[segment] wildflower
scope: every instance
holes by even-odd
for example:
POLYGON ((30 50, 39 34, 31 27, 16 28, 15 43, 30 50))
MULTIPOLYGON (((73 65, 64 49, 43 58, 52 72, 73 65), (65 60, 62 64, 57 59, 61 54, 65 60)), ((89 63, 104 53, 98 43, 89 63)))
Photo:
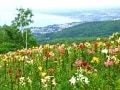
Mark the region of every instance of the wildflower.
POLYGON ((119 51, 118 48, 115 48, 115 52, 118 52, 119 51))
POLYGON ((18 68, 17 71, 19 73, 22 71, 21 68, 18 68))
MULTIPOLYGON (((23 56, 22 57, 20 56, 19 55, 20 59, 18 60, 23 60, 21 61, 28 60, 29 59, 27 55, 23 56)), ((16 58, 18 58, 18 56, 13 57, 16 58)))
POLYGON ((20 77, 19 79, 20 81, 24 81, 24 77, 20 77))
POLYGON ((30 60, 25 61, 29 64, 33 65, 33 60, 32 59, 30 60))
POLYGON ((109 36, 109 40, 114 38, 113 34, 112 36, 109 36))
POLYGON ((107 49, 103 49, 101 52, 105 54, 109 53, 108 52, 108 50, 107 49))
POLYGON ((102 39, 98 37, 97 40, 98 41, 100 41, 102 39))
POLYGON ((50 78, 55 77, 53 76, 46 76, 45 79, 50 80, 50 78))
POLYGON ((91 46, 92 45, 88 42, 85 42, 85 47, 90 48, 91 46))
POLYGON ((72 44, 73 47, 77 47, 77 45, 74 41, 72 44))
POLYGON ((19 81, 20 85, 23 85, 21 86, 25 85, 24 77, 20 77, 19 79, 20 83, 19 81))
POLYGON ((82 77, 85 77, 81 74, 77 73, 75 73, 77 76, 76 75, 77 79, 75 80, 81 80, 82 77))
POLYGON ((12 74, 12 69, 9 69, 8 72, 8 74, 12 74))
POLYGON ((64 47, 62 46, 58 46, 57 50, 60 51, 64 51, 64 47))
POLYGON ((100 42, 99 41, 98 46, 100 46, 104 43, 100 42))
POLYGON ((45 71, 44 73, 43 71, 41 74, 42 77, 45 77, 46 75, 45 71))
POLYGON ((109 53, 114 54, 115 54, 116 50, 114 48, 110 48, 112 49, 109 49, 109 53))
POLYGON ((113 65, 113 61, 109 60, 108 59, 105 63, 104 61, 105 66, 107 67, 113 65))
POLYGON ((87 66, 87 62, 85 61, 83 61, 82 64, 84 67, 87 66))
POLYGON ((55 47, 55 45, 50 45, 50 49, 54 49, 55 47))
POLYGON ((54 70, 53 68, 49 68, 48 70, 51 74, 52 72, 53 74, 54 70))
POLYGON ((17 73, 15 76, 16 79, 20 77, 21 76, 20 73, 17 73))
POLYGON ((56 86, 56 84, 54 76, 46 76, 42 78, 41 77, 41 82, 43 86, 44 87, 48 86, 48 83, 50 83, 54 86, 56 86))
POLYGON ((1 64, 0 66, 0 70, 2 68, 1 64))
POLYGON ((91 68, 92 67, 88 66, 86 67, 89 72, 91 69, 91 68))
POLYGON ((49 52, 45 52, 45 55, 46 57, 50 57, 50 53, 49 52))
POLYGON ((97 72, 97 69, 94 69, 94 72, 97 72))
POLYGON ((28 76, 27 79, 28 83, 30 83, 31 85, 32 81, 28 76))
POLYGON ((115 41, 118 43, 120 43, 120 38, 119 38, 115 41))
POLYGON ((92 50, 88 49, 87 52, 88 54, 92 54, 96 51, 94 49, 90 49, 92 50))
POLYGON ((78 48, 82 48, 81 49, 85 48, 85 45, 82 43, 81 42, 78 46, 78 48))
POLYGON ((118 48, 118 51, 120 51, 120 46, 116 47, 118 48))
POLYGON ((110 43, 106 43, 106 45, 108 48, 112 45, 110 43))
POLYGON ((42 71, 42 66, 39 66, 38 69, 40 71, 42 71))
POLYGON ((77 74, 77 81, 80 81, 85 83, 86 84, 90 83, 89 82, 88 78, 85 76, 79 73, 75 73, 77 74))
POLYGON ((47 44, 43 46, 43 49, 46 50, 51 46, 48 44, 47 44))
POLYGON ((58 46, 57 50, 59 51, 62 56, 66 53, 65 52, 64 45, 60 45, 62 46, 58 46))
POLYGON ((94 46, 97 47, 98 46, 98 42, 94 42, 94 46))
POLYGON ((91 63, 95 63, 93 62, 99 63, 100 62, 99 58, 95 57, 93 57, 91 63))
POLYGON ((55 58, 55 54, 52 52, 50 52, 49 55, 53 58, 55 58))
POLYGON ((75 63, 77 66, 81 66, 82 65, 82 61, 78 60, 76 60, 75 63))
POLYGON ((120 62, 119 57, 118 59, 116 55, 114 56, 113 57, 112 55, 111 60, 113 60, 114 63, 117 64, 120 62))
POLYGON ((45 78, 41 78, 41 82, 44 83, 48 82, 47 81, 47 79, 45 78))
POLYGON ((105 44, 108 40, 108 38, 104 38, 103 42, 104 40, 105 44))
POLYGON ((72 76, 72 78, 68 81, 72 84, 70 85, 74 85, 76 82, 76 80, 74 76, 72 76))
POLYGON ((65 47, 65 44, 60 45, 63 47, 65 47))
POLYGON ((113 44, 116 42, 112 41, 110 42, 113 44))
POLYGON ((87 83, 88 85, 89 81, 87 77, 83 77, 82 80, 86 85, 87 83))
POLYGON ((55 77, 52 81, 52 85, 55 86, 56 86, 57 82, 56 84, 55 77))
POLYGON ((70 45, 67 49, 69 55, 70 53, 71 55, 71 47, 70 45))
POLYGON ((43 87, 47 89, 45 90, 47 90, 48 85, 46 84, 44 84, 43 87))

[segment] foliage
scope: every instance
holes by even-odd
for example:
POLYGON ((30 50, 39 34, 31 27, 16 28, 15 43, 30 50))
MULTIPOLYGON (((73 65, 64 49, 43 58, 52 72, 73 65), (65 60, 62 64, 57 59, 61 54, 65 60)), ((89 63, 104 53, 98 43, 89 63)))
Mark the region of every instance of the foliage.
POLYGON ((26 10, 22 8, 17 8, 16 11, 17 9, 18 13, 14 20, 13 19, 12 24, 15 26, 24 28, 24 27, 29 25, 29 24, 33 22, 33 20, 31 19, 33 15, 31 10, 28 8, 26 10))
MULTIPOLYGON (((26 10, 22 8, 18 8, 20 9, 17 9, 18 13, 14 20, 12 21, 12 25, 18 27, 16 28, 20 28, 22 32, 22 37, 23 37, 24 30, 26 34, 24 36, 25 36, 24 40, 25 38, 25 46, 27 49, 28 45, 28 29, 27 31, 26 26, 27 26, 31 25, 29 24, 33 22, 32 18, 33 16, 32 12, 28 7, 26 10)), ((35 40, 34 39, 34 41, 35 41, 35 40)))
POLYGON ((13 44, 15 43, 8 42, 4 42, 0 44, 0 53, 6 53, 10 51, 14 51, 14 50, 18 49, 17 45, 13 44))

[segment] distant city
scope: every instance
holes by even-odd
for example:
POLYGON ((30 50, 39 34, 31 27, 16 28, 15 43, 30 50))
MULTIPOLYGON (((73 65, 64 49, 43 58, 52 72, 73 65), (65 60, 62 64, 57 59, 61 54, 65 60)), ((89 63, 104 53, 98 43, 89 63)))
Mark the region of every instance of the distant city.
POLYGON ((107 9, 95 10, 91 10, 77 11, 73 11, 73 14, 72 12, 62 13, 61 14, 59 13, 60 15, 72 18, 74 19, 78 19, 79 22, 74 22, 59 24, 48 25, 43 27, 30 27, 30 28, 32 31, 32 33, 36 33, 43 34, 47 33, 60 31, 66 28, 67 28, 83 23, 87 22, 100 21, 116 20, 119 20, 120 18, 120 8, 115 8, 117 9, 107 9))

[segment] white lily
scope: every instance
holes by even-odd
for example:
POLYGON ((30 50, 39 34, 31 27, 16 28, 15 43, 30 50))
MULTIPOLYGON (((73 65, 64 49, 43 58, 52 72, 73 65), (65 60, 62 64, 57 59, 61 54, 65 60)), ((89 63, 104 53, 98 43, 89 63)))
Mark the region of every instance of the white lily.
POLYGON ((69 80, 72 85, 74 85, 76 83, 76 79, 73 75, 72 78, 69 80))

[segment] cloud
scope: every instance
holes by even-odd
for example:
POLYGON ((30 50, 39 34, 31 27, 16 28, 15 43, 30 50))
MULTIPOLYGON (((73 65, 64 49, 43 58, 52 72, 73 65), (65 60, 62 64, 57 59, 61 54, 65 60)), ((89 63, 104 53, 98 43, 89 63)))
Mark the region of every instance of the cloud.
MULTIPOLYGON (((9 23, 12 21, 15 16, 16 12, 16 8, 21 8, 19 7, 25 8, 29 8, 33 11, 35 12, 36 11, 47 11, 51 10, 51 12, 53 11, 50 9, 57 9, 55 10, 65 9, 63 10, 70 9, 70 10, 74 8, 80 9, 83 8, 90 8, 105 7, 116 6, 120 6, 120 0, 0 0, 0 25, 2 24, 9 23)), ((61 22, 65 23, 69 21, 75 21, 77 20, 68 17, 56 16, 54 14, 54 16, 47 14, 49 15, 42 14, 42 16, 39 12, 39 15, 35 13, 36 14, 34 18, 35 22, 34 25, 35 23, 38 24, 40 19, 40 22, 43 22, 47 24, 49 21, 49 25, 51 20, 51 23, 63 23, 61 22)), ((41 23, 42 26, 43 23, 41 23)))
POLYGON ((0 7, 3 9, 13 9, 19 7, 29 8, 34 9, 42 9, 57 8, 63 8, 61 9, 70 8, 79 8, 94 7, 103 7, 107 6, 105 7, 110 6, 120 6, 120 0, 0 0, 0 7))

